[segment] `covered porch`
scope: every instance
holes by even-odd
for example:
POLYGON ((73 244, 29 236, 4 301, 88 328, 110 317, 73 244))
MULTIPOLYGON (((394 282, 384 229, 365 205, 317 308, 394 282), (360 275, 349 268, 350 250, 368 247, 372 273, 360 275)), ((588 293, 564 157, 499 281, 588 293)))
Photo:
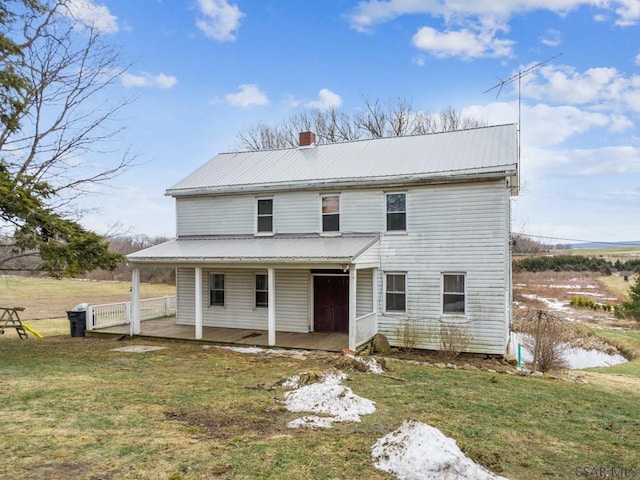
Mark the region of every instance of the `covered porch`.
POLYGON ((224 343, 340 351, 345 348, 355 350, 377 334, 377 301, 379 257, 377 235, 338 236, 306 235, 302 236, 240 237, 206 237, 174 240, 127 256, 133 267, 131 322, 129 334, 214 341, 224 343), (139 279, 141 267, 167 265, 177 267, 177 313, 172 325, 159 322, 155 326, 140 319, 139 279), (327 278, 341 281, 318 281, 327 278))
MULTIPOLYGON (((316 332, 307 333, 285 332, 277 332, 277 347, 295 349, 333 351, 340 352, 348 347, 348 334, 342 333, 316 332)), ((201 341, 242 346, 268 347, 268 330, 262 330, 215 327, 208 327, 204 326, 201 341)), ((194 340, 194 330, 192 326, 186 325, 177 325, 175 316, 142 321, 140 337, 187 340, 194 340)), ((93 336, 110 335, 130 335, 130 325, 119 325, 110 327, 105 327, 92 330, 89 335, 93 336)))

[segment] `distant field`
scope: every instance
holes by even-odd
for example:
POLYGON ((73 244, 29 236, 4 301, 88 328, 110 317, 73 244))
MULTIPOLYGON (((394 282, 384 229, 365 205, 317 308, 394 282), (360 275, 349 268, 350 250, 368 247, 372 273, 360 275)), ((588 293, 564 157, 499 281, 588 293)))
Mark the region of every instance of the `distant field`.
POLYGON ((625 247, 599 248, 593 248, 562 250, 552 251, 553 254, 579 255, 586 256, 602 256, 615 262, 615 260, 620 259, 621 261, 628 260, 635 257, 640 257, 640 246, 627 246, 625 247))
MULTIPOLYGON (((23 320, 66 318, 66 311, 81 303, 98 304, 121 302, 130 300, 131 296, 130 289, 132 285, 128 282, 112 282, 69 279, 36 278, 11 276, 12 277, 0 277, 0 306, 16 306, 25 307, 25 311, 20 315, 23 320)), ((151 298, 175 294, 175 287, 170 285, 148 284, 141 284, 141 298, 151 298)))
POLYGON ((628 300, 628 297, 630 286, 634 284, 636 276, 630 276, 627 281, 624 281, 624 277, 618 274, 614 274, 609 276, 603 276, 599 277, 599 281, 610 291, 620 298, 625 301, 628 300))

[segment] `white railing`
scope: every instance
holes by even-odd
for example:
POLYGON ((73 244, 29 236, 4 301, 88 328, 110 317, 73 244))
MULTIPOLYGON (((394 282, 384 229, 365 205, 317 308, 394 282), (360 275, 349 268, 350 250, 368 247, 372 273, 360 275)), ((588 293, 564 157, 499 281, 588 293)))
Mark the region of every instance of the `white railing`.
MULTIPOLYGON (((103 328, 131 323, 131 302, 121 302, 119 303, 97 305, 89 305, 87 312, 87 330, 92 330, 98 328, 103 328)), ((176 311, 176 295, 140 300, 140 317, 141 321, 175 315, 176 311)))
POLYGON ((370 340, 377 332, 377 312, 371 312, 371 313, 364 315, 360 317, 356 318, 356 348, 363 344, 370 340))

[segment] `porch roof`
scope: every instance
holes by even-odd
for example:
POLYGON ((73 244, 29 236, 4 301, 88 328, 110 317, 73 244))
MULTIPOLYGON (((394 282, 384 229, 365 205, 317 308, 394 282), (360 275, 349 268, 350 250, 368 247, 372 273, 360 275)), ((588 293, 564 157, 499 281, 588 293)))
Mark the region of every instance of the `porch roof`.
POLYGON ((374 249, 379 240, 379 234, 340 236, 331 237, 316 235, 278 235, 267 237, 243 236, 199 237, 179 238, 127 255, 128 261, 133 264, 193 264, 212 263, 235 264, 241 263, 252 264, 322 264, 355 264, 366 255, 367 260, 371 262, 371 254, 377 259, 374 249))

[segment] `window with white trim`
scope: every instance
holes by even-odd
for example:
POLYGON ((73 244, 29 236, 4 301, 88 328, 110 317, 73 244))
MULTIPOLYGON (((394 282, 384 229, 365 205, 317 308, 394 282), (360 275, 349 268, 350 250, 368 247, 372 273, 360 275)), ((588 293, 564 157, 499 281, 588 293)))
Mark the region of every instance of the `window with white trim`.
POLYGON ((387 273, 385 277, 385 310, 391 312, 406 312, 406 274, 402 273, 387 273))
POLYGON ((454 314, 465 315, 465 310, 466 297, 465 290, 465 274, 461 273, 444 273, 443 278, 442 308, 443 314, 454 314))
POLYGON ((325 195, 321 197, 322 221, 322 232, 340 232, 340 195, 325 195))
POLYGON ((257 199, 257 216, 256 231, 259 233, 273 233, 273 198, 267 199, 257 199))
POLYGON ((406 231, 406 193, 386 193, 386 231, 406 231))
POLYGON ((225 306, 225 275, 222 273, 211 273, 209 277, 209 289, 210 297, 209 306, 225 306))
POLYGON ((255 307, 268 307, 268 274, 255 274, 255 307))

